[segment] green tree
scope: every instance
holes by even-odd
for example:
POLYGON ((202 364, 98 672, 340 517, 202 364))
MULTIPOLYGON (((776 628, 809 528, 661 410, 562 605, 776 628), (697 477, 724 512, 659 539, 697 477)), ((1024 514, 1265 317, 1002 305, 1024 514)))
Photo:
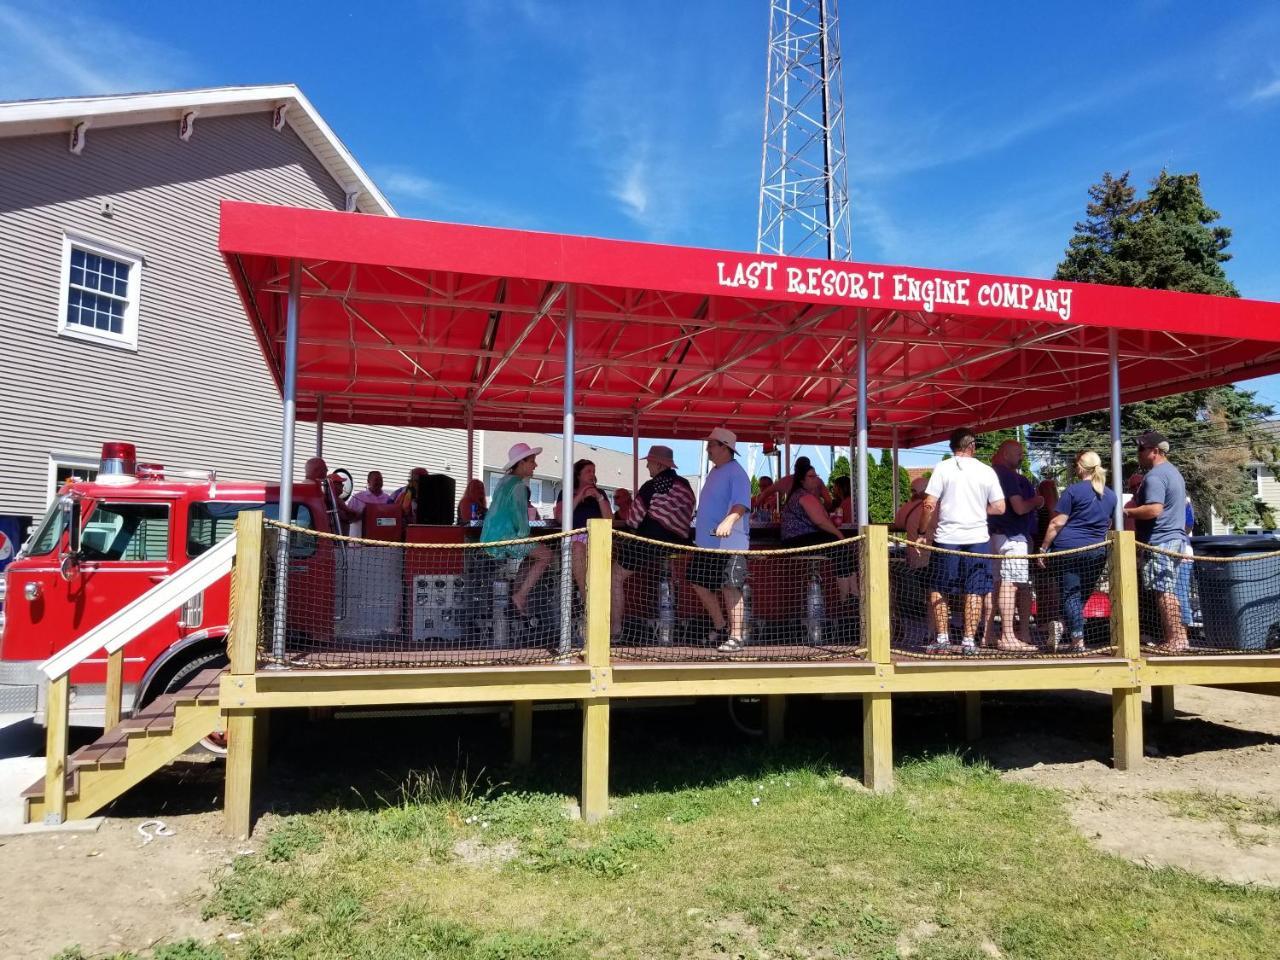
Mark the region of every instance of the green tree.
MULTIPOLYGON (((1216 223, 1220 214, 1205 203, 1198 174, 1173 174, 1161 170, 1145 198, 1139 200, 1126 172, 1117 178, 1108 173, 1088 191, 1091 199, 1056 273, 1058 279, 1230 296, 1239 296, 1222 267, 1229 259, 1230 229, 1216 223)), ((1207 524, 1210 507, 1235 526, 1271 520, 1257 499, 1246 466, 1251 460, 1274 466, 1278 455, 1277 439, 1262 421, 1275 411, 1250 392, 1226 385, 1123 406, 1121 416, 1126 476, 1137 468, 1133 439, 1150 428, 1165 434, 1171 442, 1170 458, 1182 472, 1201 524, 1207 524)), ((1036 424, 1030 432, 1031 449, 1046 474, 1065 481, 1076 452, 1091 447, 1107 457, 1109 450, 1109 411, 1036 424)))
POLYGON ((835 458, 832 468, 830 479, 834 479, 843 476, 851 476, 849 459, 846 455, 842 454, 835 458))

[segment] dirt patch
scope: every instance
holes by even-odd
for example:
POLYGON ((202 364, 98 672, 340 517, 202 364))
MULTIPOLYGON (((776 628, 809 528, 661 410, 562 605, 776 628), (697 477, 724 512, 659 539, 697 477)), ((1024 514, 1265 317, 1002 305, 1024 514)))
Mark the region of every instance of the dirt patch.
MULTIPOLYGON (((1072 822, 1103 850, 1142 864, 1179 867, 1198 874, 1237 883, 1280 885, 1280 823, 1239 823, 1230 811, 1234 806, 1280 812, 1280 698, 1211 688, 1177 687, 1176 695, 1177 718, 1161 726, 1146 718, 1147 757, 1137 770, 1112 771, 1105 756, 1080 757, 1080 743, 1067 733, 1077 721, 1095 726, 1097 719, 1076 715, 1071 697, 1064 695, 1060 732, 1008 731, 1001 725, 982 746, 993 761, 1007 769, 1006 778, 1059 789, 1068 795, 1072 822), (1187 804, 1171 803, 1170 794, 1198 801, 1189 815, 1187 804)), ((1082 706, 1105 707, 1104 697, 1082 694, 1076 700, 1082 706)))
POLYGON ((511 861, 519 856, 519 847, 515 841, 505 840, 492 845, 476 839, 469 838, 455 842, 452 852, 457 861, 473 866, 498 866, 511 861))
POLYGON ((155 943, 190 937, 213 939, 224 932, 221 923, 201 921, 201 900, 211 890, 214 871, 231 862, 238 851, 253 849, 249 844, 229 842, 223 835, 221 814, 166 816, 165 823, 175 834, 144 843, 137 829, 143 819, 108 819, 96 833, 37 834, 0 838, 0 874, 8 879, 0 887, 0 959, 49 957, 65 947, 78 943, 89 956, 150 948, 155 943))

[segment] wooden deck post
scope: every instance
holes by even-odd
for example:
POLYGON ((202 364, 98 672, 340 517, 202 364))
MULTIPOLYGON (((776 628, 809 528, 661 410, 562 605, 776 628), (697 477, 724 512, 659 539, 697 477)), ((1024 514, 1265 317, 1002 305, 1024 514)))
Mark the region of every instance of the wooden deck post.
POLYGON ((532 700, 513 701, 512 722, 512 741, 513 763, 519 766, 528 766, 531 761, 533 706, 532 700))
POLYGON ((788 697, 784 694, 769 694, 764 697, 765 723, 767 740, 770 745, 776 745, 781 744, 784 738, 785 718, 788 697))
POLYGON ((123 679, 122 681, 124 647, 108 655, 105 691, 104 722, 104 732, 112 729, 120 722, 122 709, 123 679))
MULTIPOLYGON (((1138 670, 1140 651, 1137 550, 1133 531, 1113 531, 1108 535, 1112 543, 1110 577, 1111 632, 1117 655, 1129 661, 1134 671, 1138 670)), ((1141 686, 1135 685, 1117 688, 1112 690, 1113 762, 1116 769, 1127 770, 1140 764, 1143 757, 1143 735, 1141 686)))
MULTIPOLYGON (((860 560, 861 576, 861 636, 869 661, 876 664, 879 675, 884 678, 893 669, 890 656, 889 557, 888 529, 884 525, 862 527, 863 540, 860 560)), ((893 788, 892 705, 890 694, 884 689, 863 694, 863 782, 871 791, 886 792, 893 788)))
POLYGON ((66 817, 67 802, 65 777, 68 742, 69 678, 67 673, 48 682, 46 702, 46 769, 44 790, 45 806, 44 824, 55 825, 63 823, 66 817))
MULTIPOLYGON (((256 511, 240 513, 236 521, 236 557, 232 575, 231 620, 228 647, 231 677, 251 675, 256 671, 261 595, 263 524, 263 513, 256 511)), ((265 730, 261 735, 255 728, 255 710, 238 708, 233 697, 229 703, 224 696, 222 707, 225 718, 228 744, 224 798, 224 815, 227 832, 238 838, 248 838, 252 829, 252 786, 255 767, 262 767, 263 759, 255 759, 256 749, 265 745, 265 730)))
POLYGON ((1158 725, 1172 722, 1176 715, 1174 686, 1170 685, 1151 686, 1152 710, 1152 718, 1158 725))
POLYGON ((964 691, 959 694, 961 701, 960 705, 963 716, 963 728, 966 741, 974 742, 982 738, 982 708, 981 691, 964 691))
POLYGON ((612 524, 610 520, 599 518, 588 520, 588 557, 586 612, 587 617, 586 662, 590 669, 592 696, 583 701, 582 771, 581 776, 581 815, 586 822, 595 822, 608 814, 608 788, 610 707, 608 692, 611 685, 610 646, 610 612, 612 581, 612 524))

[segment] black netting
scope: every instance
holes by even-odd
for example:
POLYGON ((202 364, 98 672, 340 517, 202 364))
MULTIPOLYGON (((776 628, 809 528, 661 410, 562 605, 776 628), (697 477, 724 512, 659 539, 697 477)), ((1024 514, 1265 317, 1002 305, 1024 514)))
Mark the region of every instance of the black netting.
POLYGON ((1110 543, 1084 549, 1026 556, 1007 546, 999 556, 988 543, 970 552, 942 549, 892 538, 890 566, 891 647, 896 654, 921 657, 947 656, 1040 658, 1096 655, 1111 652, 1109 579, 1110 543))
POLYGON ((365 668, 534 663, 579 658, 586 624, 577 575, 585 570, 586 538, 582 530, 503 545, 385 543, 314 534, 268 524, 265 529, 259 662, 302 668, 365 668), (279 561, 283 538, 288 540, 289 559, 283 571, 279 561), (277 600, 282 585, 287 592, 283 611, 277 600), (561 570, 564 560, 571 561, 567 577, 561 570))
POLYGON ((827 660, 861 657, 859 613, 859 537, 785 550, 721 551, 678 546, 620 533, 614 536, 611 653, 617 659, 682 662, 716 660, 765 661, 827 660))
POLYGON ((1193 556, 1189 547, 1181 552, 1137 544, 1140 635, 1144 653, 1189 654, 1241 654, 1274 652, 1280 648, 1280 552, 1250 553, 1238 556, 1193 556))

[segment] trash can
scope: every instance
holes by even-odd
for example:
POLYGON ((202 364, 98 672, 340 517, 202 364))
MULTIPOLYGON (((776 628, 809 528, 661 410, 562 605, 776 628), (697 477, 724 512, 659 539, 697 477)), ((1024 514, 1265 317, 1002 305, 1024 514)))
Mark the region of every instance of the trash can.
POLYGON ((1233 563, 1194 562, 1193 566, 1203 625, 1205 646, 1224 649, 1260 651, 1280 647, 1280 539, 1273 536, 1194 536, 1191 542, 1196 557, 1238 557, 1257 555, 1253 558, 1233 563))

